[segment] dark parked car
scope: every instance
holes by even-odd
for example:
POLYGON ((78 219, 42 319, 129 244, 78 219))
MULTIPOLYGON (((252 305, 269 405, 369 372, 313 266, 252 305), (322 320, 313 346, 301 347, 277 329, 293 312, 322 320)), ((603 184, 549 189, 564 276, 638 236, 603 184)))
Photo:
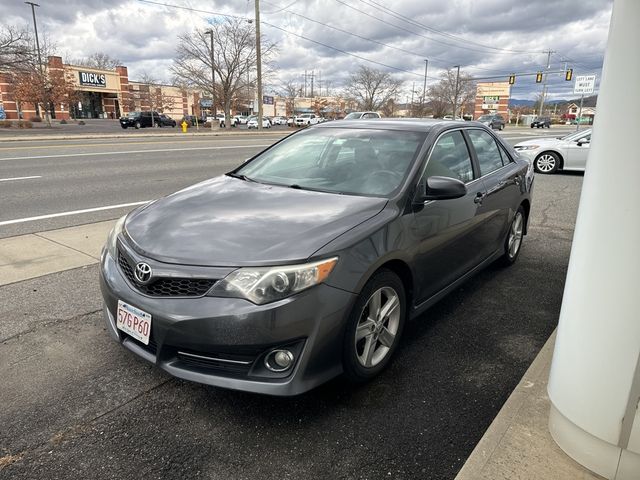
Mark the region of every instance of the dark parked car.
POLYGON ((276 395, 295 395, 308 390, 342 373, 355 383, 371 379, 387 366, 399 344, 406 319, 419 316, 431 305, 492 262, 510 265, 517 260, 528 223, 533 182, 533 167, 488 128, 476 122, 357 120, 319 124, 288 136, 225 175, 213 178, 138 208, 117 222, 101 255, 100 277, 106 325, 110 335, 127 349, 177 377, 216 386, 276 395))
POLYGON ((478 122, 482 123, 490 128, 499 130, 503 130, 505 126, 505 121, 503 116, 499 114, 487 114, 479 117, 478 122))
POLYGON ((162 115, 157 112, 153 112, 153 124, 150 110, 142 112, 131 112, 124 117, 120 117, 120 123, 122 128, 125 129, 129 127, 133 127, 137 129, 142 128, 156 126, 156 127, 169 126, 175 126, 176 122, 168 117, 162 115))
POLYGON ((533 127, 540 128, 550 128, 551 126, 551 121, 550 117, 538 117, 530 124, 531 128, 535 128, 533 127))

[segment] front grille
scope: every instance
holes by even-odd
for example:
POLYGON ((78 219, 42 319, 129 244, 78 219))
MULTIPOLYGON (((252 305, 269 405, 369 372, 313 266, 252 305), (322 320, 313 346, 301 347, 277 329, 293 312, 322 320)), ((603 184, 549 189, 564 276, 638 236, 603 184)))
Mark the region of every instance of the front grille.
POLYGON ((138 283, 135 278, 133 268, 125 256, 118 252, 118 263, 122 272, 132 285, 138 290, 146 295, 158 297, 195 297, 204 295, 216 282, 212 279, 175 278, 173 277, 161 277, 153 279, 151 283, 144 285, 138 283))
POLYGON ((155 356, 157 353, 157 344, 154 339, 152 334, 150 337, 148 345, 146 345, 133 337, 121 331, 120 333, 126 340, 136 344, 137 345, 155 356))

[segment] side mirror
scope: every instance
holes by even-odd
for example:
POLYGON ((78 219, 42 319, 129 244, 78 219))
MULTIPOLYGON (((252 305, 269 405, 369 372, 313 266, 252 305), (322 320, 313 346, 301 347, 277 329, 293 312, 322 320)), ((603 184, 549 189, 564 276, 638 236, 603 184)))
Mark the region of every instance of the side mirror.
POLYGON ((585 137, 580 139, 576 142, 578 146, 583 146, 581 145, 585 144, 589 143, 589 140, 585 137))
POLYGON ((467 194, 467 190, 465 185, 462 181, 450 177, 436 176, 432 176, 427 178, 425 189, 422 196, 422 201, 429 200, 440 200, 460 198, 467 194))

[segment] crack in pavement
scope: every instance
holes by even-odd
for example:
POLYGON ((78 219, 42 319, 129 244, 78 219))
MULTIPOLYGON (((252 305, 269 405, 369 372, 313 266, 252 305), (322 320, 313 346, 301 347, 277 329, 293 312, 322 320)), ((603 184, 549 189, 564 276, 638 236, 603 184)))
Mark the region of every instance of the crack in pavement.
POLYGON ((82 314, 67 318, 59 319, 54 319, 50 321, 46 321, 35 326, 29 329, 15 334, 3 339, 0 339, 0 346, 4 345, 10 341, 23 335, 26 335, 34 332, 40 328, 47 327, 52 325, 56 325, 75 320, 79 320, 83 318, 97 313, 102 311, 101 307, 100 309, 95 310, 82 314))

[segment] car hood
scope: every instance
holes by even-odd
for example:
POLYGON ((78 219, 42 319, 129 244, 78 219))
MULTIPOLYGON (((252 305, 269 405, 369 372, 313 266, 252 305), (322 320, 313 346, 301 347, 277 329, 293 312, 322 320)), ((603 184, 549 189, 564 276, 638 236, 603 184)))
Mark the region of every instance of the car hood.
POLYGON ((162 262, 206 266, 235 266, 280 264, 303 261, 330 241, 380 212, 387 203, 386 199, 315 192, 263 184, 222 176, 201 183, 160 199, 137 210, 128 217, 125 226, 127 237, 139 253, 162 262))
POLYGON ((557 138, 553 137, 543 137, 541 138, 537 138, 517 143, 515 147, 519 146, 532 145, 546 145, 555 144, 559 145, 563 143, 563 141, 557 138))

